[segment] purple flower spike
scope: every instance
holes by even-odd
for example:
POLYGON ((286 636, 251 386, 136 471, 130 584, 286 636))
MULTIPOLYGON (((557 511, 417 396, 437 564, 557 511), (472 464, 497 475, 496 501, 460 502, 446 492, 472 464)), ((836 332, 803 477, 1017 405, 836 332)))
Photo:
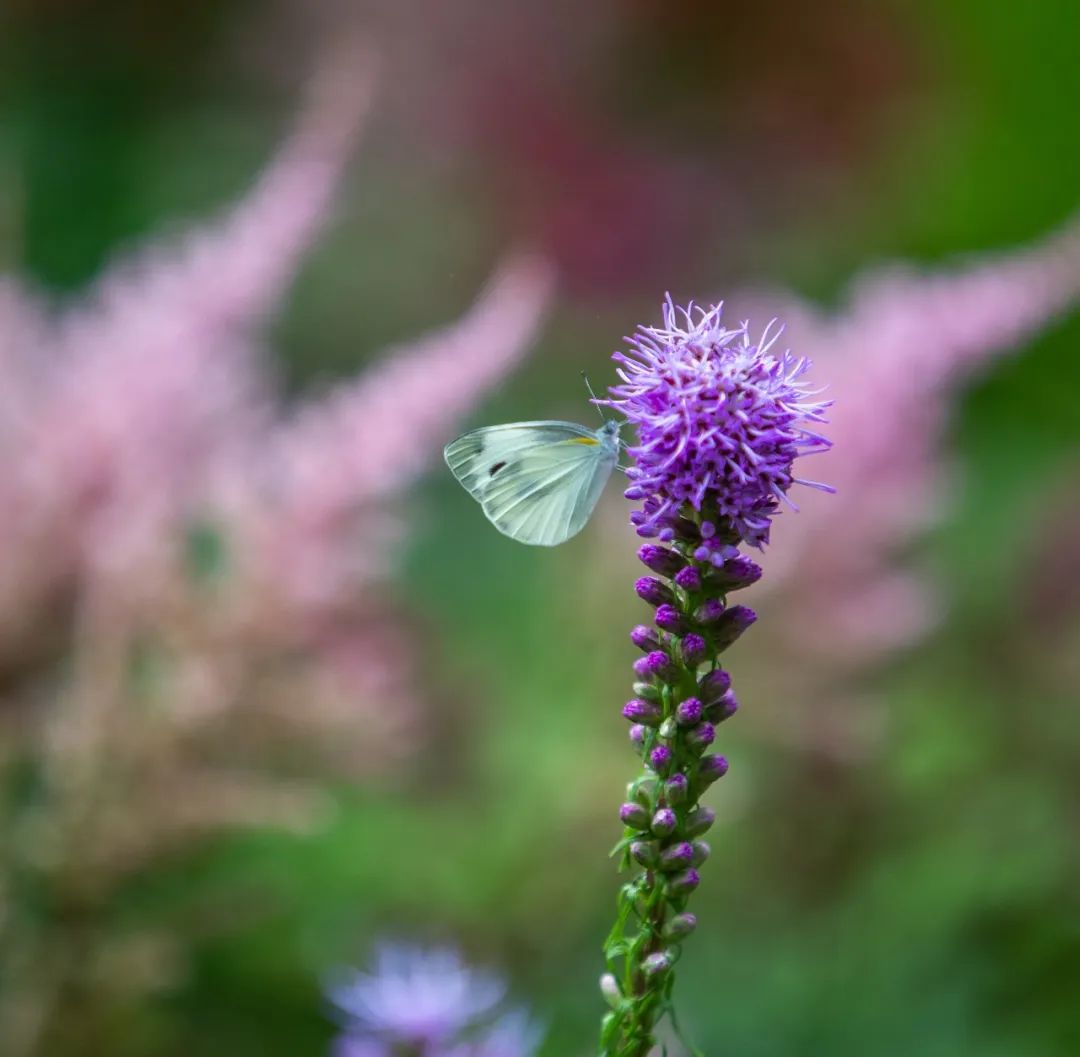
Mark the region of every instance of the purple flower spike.
POLYGON ((691 865, 694 857, 694 846, 689 842, 682 842, 666 848, 661 854, 659 862, 660 868, 666 871, 673 872, 685 869, 691 865))
POLYGON ((639 597, 650 605, 659 606, 666 603, 670 604, 675 601, 674 596, 669 587, 655 577, 643 577, 635 582, 635 591, 639 597))
POLYGON ((701 752, 715 741, 715 728, 711 722, 702 722, 691 730, 686 737, 686 743, 692 750, 701 752))
POLYGON ((665 928, 665 938, 672 940, 682 939, 689 935, 695 930, 697 923, 696 915, 689 913, 682 913, 676 915, 670 920, 665 928))
POLYGON ((667 951, 658 951, 647 956, 642 963, 642 969, 647 977, 658 977, 663 975, 671 969, 674 963, 674 957, 667 951))
POLYGON ((677 573, 687 565, 686 560, 676 551, 666 547, 656 545, 646 544, 639 548, 638 557, 641 562, 654 572, 669 579, 675 577, 677 573))
POLYGON ((696 726, 702 718, 704 707, 699 699, 691 697, 680 703, 677 707, 675 715, 677 723, 681 726, 688 727, 696 726))
POLYGON ((720 723, 730 718, 738 709, 738 702, 733 691, 728 689, 716 702, 711 704, 706 711, 707 717, 712 723, 720 723))
POLYGON ((713 597, 705 600, 694 613, 694 618, 699 624, 709 626, 714 625, 722 619, 726 610, 724 602, 721 598, 713 597))
POLYGON ((631 855, 639 864, 648 868, 655 866, 659 858, 659 854, 655 843, 647 841, 635 841, 630 844, 629 849, 631 855))
POLYGON ((704 833, 714 825, 716 817, 715 812, 709 807, 702 805, 688 815, 685 830, 686 835, 692 838, 704 833))
POLYGON ((696 592, 701 590, 702 584, 700 573, 694 566, 687 565, 674 575, 674 582, 683 589, 689 592, 696 592))
POLYGON ((671 877, 668 882, 668 891, 675 896, 686 895, 694 891, 700 883, 700 877, 696 869, 690 868, 671 877))
POLYGON ((707 784, 714 782, 724 776, 728 770, 728 762, 723 755, 709 755, 701 758, 697 774, 700 781, 707 784))
POLYGON ((624 705, 622 714, 625 718, 633 723, 649 726, 658 726, 662 719, 662 710, 654 703, 638 699, 633 699, 624 705))
POLYGON ((745 606, 737 605, 729 608, 715 627, 714 644, 718 651, 722 651, 734 643, 757 619, 755 611, 745 606))
POLYGON ((664 795, 668 803, 676 805, 683 803, 689 795, 689 781, 683 773, 676 773, 666 780, 664 784, 664 795))
POLYGON ((633 666, 634 670, 639 676, 646 678, 653 676, 661 676, 671 669, 671 660, 663 650, 654 650, 644 657, 635 661, 633 666))
POLYGON ((630 459, 628 496, 639 505, 629 517, 640 535, 658 540, 639 547, 639 559, 655 574, 636 581, 636 594, 655 608, 655 632, 639 625, 630 637, 646 655, 633 662, 637 680, 628 718, 652 725, 639 742, 646 772, 629 784, 623 818, 639 828, 644 813, 650 813, 648 830, 638 829, 626 855, 643 869, 623 888, 620 916, 605 947, 611 978, 632 982, 632 989, 609 986, 600 1050, 603 1057, 635 1057, 658 1050, 657 1020, 669 1006, 678 944, 697 927, 694 916, 684 911, 711 849, 700 837, 715 823, 715 812, 699 802, 703 793, 729 770, 726 758, 710 752, 717 726, 739 708, 727 672, 715 667, 717 657, 757 619, 752 608, 727 604, 730 593, 757 582, 762 567, 739 552, 743 544, 761 548, 768 542, 772 522, 793 483, 833 490, 795 477, 792 466, 798 456, 825 450, 830 443, 814 431, 826 407, 804 379, 808 363, 772 349, 779 334, 770 326, 756 343, 745 325, 724 328, 718 307, 677 309, 668 299, 662 328, 639 327, 629 352, 616 354, 620 381, 603 402, 624 414, 637 436, 623 451, 630 459))
POLYGON ((681 644, 681 653, 684 664, 691 669, 695 669, 708 658, 709 652, 708 642, 700 635, 695 633, 688 633, 683 638, 681 644))
POLYGON ((804 379, 809 363, 792 357, 789 352, 771 353, 779 333, 768 327, 757 342, 751 339, 745 324, 731 329, 721 325, 721 307, 677 309, 669 298, 664 307, 663 327, 640 327, 628 353, 615 353, 621 384, 612 388, 610 404, 637 427, 637 444, 629 446, 631 484, 655 502, 644 524, 659 525, 665 516, 687 505, 698 512, 707 507, 747 543, 760 547, 768 541, 771 520, 795 479, 792 468, 797 456, 826 449, 829 443, 814 430, 829 403, 813 400, 814 391, 804 379))
POLYGON ((698 685, 699 694, 706 706, 712 705, 722 697, 731 687, 731 679, 729 673, 721 669, 715 669, 701 678, 698 685))
POLYGON ((671 765, 673 756, 671 751, 666 745, 658 745, 649 753, 649 763, 651 767, 656 773, 661 775, 666 774, 671 765))
POLYGON ((685 619, 675 605, 663 604, 658 607, 654 618, 657 626, 663 630, 673 633, 679 633, 685 629, 685 619))
POLYGON ((638 625, 631 632, 630 637, 633 644, 643 651, 648 652, 659 648, 660 644, 659 638, 654 630, 645 625, 638 625))
POLYGON ((711 578, 715 583, 718 589, 726 591, 740 590, 751 585, 759 580, 762 574, 761 566, 744 555, 738 555, 725 560, 721 568, 711 574, 711 578))

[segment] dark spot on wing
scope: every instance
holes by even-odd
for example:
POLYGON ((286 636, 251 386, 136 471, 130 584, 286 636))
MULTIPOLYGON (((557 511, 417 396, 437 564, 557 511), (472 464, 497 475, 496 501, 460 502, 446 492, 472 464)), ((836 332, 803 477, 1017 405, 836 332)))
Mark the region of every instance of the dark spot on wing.
POLYGON ((500 461, 491 466, 489 470, 489 476, 493 477, 507 465, 506 461, 500 461))

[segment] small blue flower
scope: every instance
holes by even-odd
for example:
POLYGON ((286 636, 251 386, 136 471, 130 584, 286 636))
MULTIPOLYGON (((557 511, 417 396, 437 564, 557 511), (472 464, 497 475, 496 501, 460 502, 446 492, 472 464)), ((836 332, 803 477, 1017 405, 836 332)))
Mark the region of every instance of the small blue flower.
POLYGON ((507 1013, 475 1038, 450 1051, 445 1057, 532 1057, 538 1047, 542 1031, 525 1010, 517 1009, 507 1013))
POLYGON ((327 989, 328 998, 343 1015, 348 1043, 342 1052, 349 1057, 369 1057, 360 1042, 381 1040, 420 1047, 452 1044, 478 1021, 488 1020, 505 995, 505 984, 498 976, 466 967, 456 950, 444 948, 427 950, 410 946, 388 945, 378 948, 372 972, 355 971, 327 989))

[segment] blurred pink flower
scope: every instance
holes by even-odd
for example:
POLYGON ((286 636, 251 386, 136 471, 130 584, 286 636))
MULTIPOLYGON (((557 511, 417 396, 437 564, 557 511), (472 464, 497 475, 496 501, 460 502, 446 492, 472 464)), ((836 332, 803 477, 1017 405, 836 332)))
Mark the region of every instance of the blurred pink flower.
MULTIPOLYGON (((127 575, 184 517, 211 464, 243 437, 262 413, 263 366, 255 360, 254 333, 266 321, 325 219, 332 194, 370 104, 372 67, 353 51, 326 64, 312 84, 309 99, 293 131, 249 195, 219 221, 163 246, 151 245, 133 258, 115 263, 81 301, 48 320, 29 319, 25 305, 14 321, 23 347, 32 343, 38 376, 17 432, 0 433, 8 479, 0 487, 10 495, 0 548, 0 642, 13 625, 24 626, 81 574, 127 575), (28 561, 28 551, 48 554, 48 561, 28 561)), ((3 301, 18 306, 20 295, 12 282, 3 301)), ((13 325, 0 303, 0 327, 13 325)), ((9 353, 0 367, 17 369, 9 353)))
POLYGON ((352 49, 325 65, 294 130, 249 194, 217 222, 113 265, 79 303, 50 315, 13 280, 0 280, 0 694, 5 734, 42 777, 35 802, 11 804, 11 849, 0 868, 0 959, 43 967, 0 1010, 0 1033, 16 1053, 33 1053, 59 994, 83 973, 84 948, 71 942, 63 916, 41 931, 6 896, 6 869, 36 871, 57 894, 104 916, 119 883, 178 845, 224 827, 259 823, 304 829, 323 819, 332 805, 322 786, 281 776, 263 761, 296 752, 306 765, 313 755, 384 768, 413 744, 398 733, 419 712, 421 696, 411 684, 413 618, 385 596, 400 531, 390 508, 440 451, 459 419, 527 352, 551 295, 553 275, 543 262, 526 254, 509 258, 461 320, 389 354, 376 368, 295 409, 280 399, 259 334, 322 225, 371 98, 372 66, 352 49), (198 568, 196 540, 212 557, 198 568))
POLYGON ((472 309, 456 323, 410 344, 389 350, 381 367, 368 376, 342 384, 324 398, 306 403, 276 431, 269 444, 276 488, 250 524, 255 533, 262 530, 262 547, 239 547, 240 555, 262 562, 264 574, 298 607, 337 595, 358 577, 369 580, 385 571, 387 546, 396 542, 397 525, 388 521, 388 499, 402 492, 430 462, 432 452, 440 451, 456 424, 483 392, 515 363, 536 328, 551 289, 552 272, 539 259, 523 256, 504 262, 472 309), (357 517, 366 517, 366 533, 356 533, 357 517))
MULTIPOLYGON (((945 511, 947 460, 940 449, 948 414, 961 387, 998 357, 1014 351, 1080 298, 1080 222, 1075 221, 1028 250, 987 256, 952 270, 922 273, 896 267, 856 281, 845 308, 831 316, 783 296, 754 297, 756 315, 764 308, 788 322, 785 343, 815 362, 833 400, 828 431, 835 447, 815 460, 814 476, 835 486, 838 494, 823 501, 812 493, 800 499, 801 513, 781 518, 775 526, 761 611, 769 617, 761 623, 779 636, 800 682, 772 699, 805 701, 806 728, 840 751, 858 728, 850 708, 841 707, 831 723, 828 704, 853 695, 859 675, 926 633, 941 616, 940 604, 921 570, 904 560, 903 551, 945 511), (805 677, 811 668, 819 674, 814 682, 805 677)), ((762 680, 779 678, 776 664, 760 664, 762 680)), ((860 718, 871 729, 880 717, 871 711, 860 718)), ((775 657, 776 642, 760 655, 775 657)))

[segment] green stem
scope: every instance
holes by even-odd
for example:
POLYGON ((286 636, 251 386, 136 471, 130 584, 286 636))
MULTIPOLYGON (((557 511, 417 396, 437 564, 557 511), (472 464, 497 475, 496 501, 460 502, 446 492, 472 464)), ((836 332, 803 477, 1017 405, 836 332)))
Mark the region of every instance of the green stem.
POLYGON ((604 947, 610 976, 602 987, 612 1009, 603 1022, 600 1057, 647 1057, 656 1044, 656 1026, 670 1008, 674 966, 681 939, 693 929, 693 916, 684 915, 689 894, 697 884, 696 866, 709 854, 707 845, 697 839, 709 824, 697 811, 701 794, 722 772, 714 757, 703 767, 703 752, 713 737, 713 727, 731 712, 722 714, 722 699, 713 696, 719 654, 738 636, 723 624, 727 590, 743 586, 730 577, 726 580, 712 566, 693 560, 693 543, 683 539, 643 560, 671 585, 646 587, 642 597, 665 599, 664 630, 645 637, 642 650, 661 648, 668 659, 664 665, 643 668, 634 696, 650 703, 654 712, 638 708, 647 725, 638 746, 647 771, 628 789, 628 800, 642 810, 625 815, 631 820, 620 843, 623 870, 637 862, 645 868, 621 889, 617 921, 604 947), (706 717, 700 722, 679 705, 697 698, 697 715, 706 717), (663 761, 653 760, 652 751, 662 745, 670 755, 663 761), (718 616, 702 605, 711 599, 720 604, 718 616), (675 575, 687 567, 693 571, 689 579, 675 575), (668 815, 662 824, 656 816, 661 810, 668 815), (691 632, 697 645, 688 645, 691 632))

